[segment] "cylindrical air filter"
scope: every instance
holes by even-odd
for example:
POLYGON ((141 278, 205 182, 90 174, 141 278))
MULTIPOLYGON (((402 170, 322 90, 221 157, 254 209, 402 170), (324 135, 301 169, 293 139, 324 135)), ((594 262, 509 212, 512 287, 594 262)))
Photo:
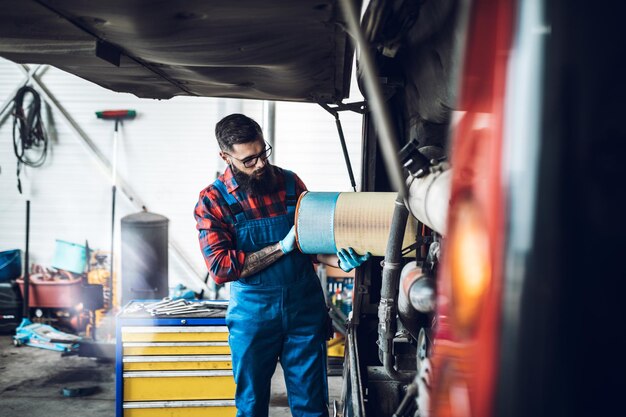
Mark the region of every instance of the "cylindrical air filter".
MULTIPOLYGON (((393 213, 396 202, 397 194, 392 192, 349 192, 345 193, 335 192, 306 192, 301 195, 297 204, 295 218, 297 243, 301 251, 307 254, 335 254, 338 249, 352 247, 357 253, 362 254, 369 252, 375 256, 384 256, 386 250, 393 213)), ((409 216, 403 242, 403 248, 415 243, 416 233, 416 219, 409 216)), ((415 255, 413 251, 405 256, 415 255)))
POLYGON ((159 299, 167 296, 169 291, 168 284, 168 218, 158 214, 145 212, 141 212, 125 216, 121 220, 121 238, 122 242, 121 261, 122 286, 121 299, 122 306, 133 299, 159 299))

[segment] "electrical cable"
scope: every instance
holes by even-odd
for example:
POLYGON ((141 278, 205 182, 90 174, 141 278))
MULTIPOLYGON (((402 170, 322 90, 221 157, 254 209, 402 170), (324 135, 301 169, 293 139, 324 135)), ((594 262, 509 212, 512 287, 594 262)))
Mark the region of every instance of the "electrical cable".
POLYGON ((18 90, 13 100, 13 142, 14 152, 17 159, 17 188, 21 195, 22 191, 20 176, 22 165, 34 168, 40 167, 45 163, 48 152, 48 138, 41 119, 41 99, 39 94, 36 90, 29 86, 25 85, 18 90), (28 95, 32 96, 29 106, 25 109, 24 104, 28 95))

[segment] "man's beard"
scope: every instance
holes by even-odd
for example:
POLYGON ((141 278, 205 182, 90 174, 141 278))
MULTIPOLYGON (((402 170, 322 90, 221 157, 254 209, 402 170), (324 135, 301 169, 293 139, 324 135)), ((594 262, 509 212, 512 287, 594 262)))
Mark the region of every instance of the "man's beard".
POLYGON ((271 193, 277 190, 277 186, 276 175, 273 167, 269 163, 262 168, 255 171, 251 174, 247 174, 239 170, 232 164, 231 167, 234 177, 238 185, 247 193, 255 195, 262 195, 271 193))

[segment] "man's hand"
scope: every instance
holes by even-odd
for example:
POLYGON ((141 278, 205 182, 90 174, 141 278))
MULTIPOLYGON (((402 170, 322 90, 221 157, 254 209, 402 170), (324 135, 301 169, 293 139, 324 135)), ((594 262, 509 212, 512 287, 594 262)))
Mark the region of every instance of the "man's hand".
POLYGON ((345 272, 349 272, 353 269, 361 265, 371 257, 371 253, 367 252, 366 254, 361 256, 356 253, 352 247, 346 248, 348 249, 342 248, 337 252, 337 256, 339 259, 339 267, 345 272))
POLYGON ((284 254, 288 254, 289 253, 295 249, 296 240, 295 239, 295 226, 292 226, 292 227, 286 236, 280 241, 279 240, 280 247, 284 254))

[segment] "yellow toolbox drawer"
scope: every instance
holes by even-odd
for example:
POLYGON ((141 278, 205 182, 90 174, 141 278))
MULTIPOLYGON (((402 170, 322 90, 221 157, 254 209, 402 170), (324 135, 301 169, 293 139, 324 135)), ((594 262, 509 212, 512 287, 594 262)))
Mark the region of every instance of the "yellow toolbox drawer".
POLYGON ((208 370, 221 369, 223 370, 232 369, 232 360, 230 355, 183 355, 177 356, 123 356, 123 371, 147 371, 170 370, 208 370))
POLYGON ((124 417, 233 417, 237 414, 234 400, 211 400, 207 401, 164 401, 123 403, 124 417))
POLYGON ((123 394, 124 402, 133 401, 156 401, 179 400, 204 400, 233 399, 235 394, 235 383, 231 370, 209 370, 207 371, 133 371, 123 372, 123 394))
POLYGON ((123 350, 123 356, 134 355, 223 355, 227 355, 231 354, 228 342, 123 342, 122 346, 123 350))
POLYGON ((174 342, 197 341, 228 341, 228 330, 226 326, 130 326, 125 326, 121 328, 123 342, 174 342))

